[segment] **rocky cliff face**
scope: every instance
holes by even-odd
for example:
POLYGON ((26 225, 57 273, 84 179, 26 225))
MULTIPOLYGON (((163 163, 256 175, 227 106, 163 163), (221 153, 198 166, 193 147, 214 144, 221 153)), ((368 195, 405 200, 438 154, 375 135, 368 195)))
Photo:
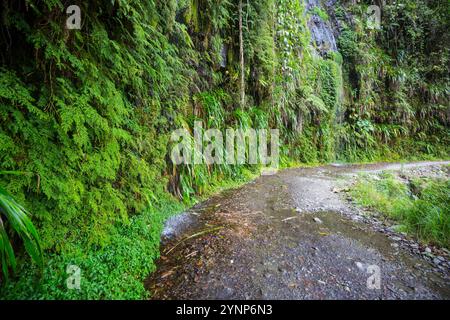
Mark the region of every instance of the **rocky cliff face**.
POLYGON ((337 0, 331 0, 327 2, 322 5, 320 0, 306 0, 306 7, 307 11, 311 16, 308 22, 308 27, 310 31, 311 35, 311 43, 316 50, 321 56, 326 55, 330 51, 337 51, 336 36, 337 30, 334 30, 333 26, 330 22, 327 11, 330 11, 337 0))

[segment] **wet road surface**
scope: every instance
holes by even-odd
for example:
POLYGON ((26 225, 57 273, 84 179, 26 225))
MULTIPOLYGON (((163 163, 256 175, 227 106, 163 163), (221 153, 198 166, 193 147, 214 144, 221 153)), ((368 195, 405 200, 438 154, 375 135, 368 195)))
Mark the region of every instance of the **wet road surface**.
POLYGON ((289 169, 270 176, 262 176, 240 188, 226 191, 194 207, 184 214, 174 217, 167 223, 162 242, 161 257, 157 264, 158 270, 147 279, 146 284, 154 299, 448 299, 450 295, 449 269, 438 272, 422 258, 392 240, 392 236, 377 231, 377 225, 366 221, 360 209, 345 200, 345 194, 336 192, 359 172, 406 169, 418 166, 438 165, 440 163, 418 163, 404 165, 388 164, 341 166, 289 169))

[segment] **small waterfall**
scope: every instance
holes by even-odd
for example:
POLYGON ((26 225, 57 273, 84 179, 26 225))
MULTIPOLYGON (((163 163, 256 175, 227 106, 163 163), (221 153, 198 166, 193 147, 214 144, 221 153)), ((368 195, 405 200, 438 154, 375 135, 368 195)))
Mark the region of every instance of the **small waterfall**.
MULTIPOLYGON (((324 58, 329 56, 329 52, 338 52, 337 42, 336 40, 340 33, 341 28, 338 21, 335 19, 334 8, 336 0, 320 1, 322 0, 305 0, 306 10, 310 16, 307 24, 311 35, 311 45, 315 50, 316 56, 324 58)), ((342 147, 342 142, 339 136, 340 129, 342 125, 345 112, 344 101, 344 92, 342 72, 341 68, 339 68, 340 85, 338 89, 339 93, 339 101, 335 107, 333 125, 333 131, 337 133, 335 137, 335 156, 337 159, 342 147)))
MULTIPOLYGON (((329 51, 337 51, 337 46, 335 37, 332 26, 328 20, 324 20, 318 12, 326 12, 322 7, 319 0, 305 0, 307 12, 309 12, 311 16, 308 22, 308 27, 310 31, 311 35, 311 44, 315 47, 318 54, 322 56, 326 55, 329 51)), ((335 3, 332 1, 326 5, 332 6, 335 3)))

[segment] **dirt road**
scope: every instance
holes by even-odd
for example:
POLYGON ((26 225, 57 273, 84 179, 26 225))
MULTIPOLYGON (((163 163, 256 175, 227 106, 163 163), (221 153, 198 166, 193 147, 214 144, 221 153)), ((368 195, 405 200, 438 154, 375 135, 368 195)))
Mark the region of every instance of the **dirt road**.
POLYGON ((167 221, 157 272, 150 276, 146 284, 155 299, 448 299, 450 295, 449 267, 438 270, 417 254, 412 253, 403 243, 408 243, 408 239, 401 240, 393 233, 379 232, 389 227, 369 217, 359 208, 347 201, 345 194, 337 191, 358 173, 380 170, 392 170, 436 166, 445 163, 415 163, 406 165, 394 164, 381 164, 361 166, 330 166, 286 170, 270 176, 263 176, 238 189, 225 192, 167 221))

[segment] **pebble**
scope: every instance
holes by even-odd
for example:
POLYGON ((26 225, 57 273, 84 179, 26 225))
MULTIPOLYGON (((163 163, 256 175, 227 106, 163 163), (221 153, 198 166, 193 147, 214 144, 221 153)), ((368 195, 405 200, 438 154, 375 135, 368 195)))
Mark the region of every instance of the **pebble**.
POLYGON ((364 265, 360 262, 355 262, 355 263, 357 267, 360 271, 364 271, 365 273, 366 269, 364 267, 364 265))
POLYGON ((398 230, 401 226, 402 225, 394 225, 388 228, 389 231, 394 231, 398 230))
POLYGON ((434 264, 438 265, 442 262, 437 258, 434 258, 433 261, 434 264))
POLYGON ((316 217, 314 217, 314 220, 315 222, 320 224, 323 223, 322 220, 316 217))
POLYGON ((225 290, 226 294, 231 295, 235 292, 234 291, 232 288, 228 287, 226 287, 225 290))

